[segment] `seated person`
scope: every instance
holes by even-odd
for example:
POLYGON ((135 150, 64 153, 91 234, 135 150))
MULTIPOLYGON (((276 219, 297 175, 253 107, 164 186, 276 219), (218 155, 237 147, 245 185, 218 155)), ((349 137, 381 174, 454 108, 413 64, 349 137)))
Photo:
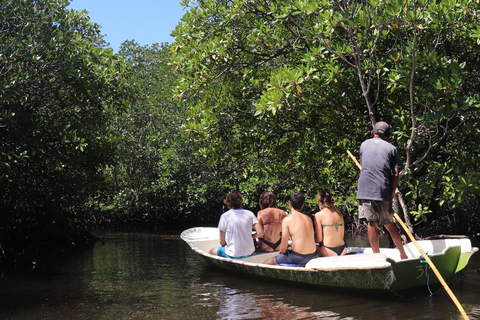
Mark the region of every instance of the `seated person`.
POLYGON ((317 257, 317 253, 314 235, 314 228, 311 218, 301 212, 305 201, 303 194, 296 192, 290 196, 289 206, 291 213, 282 221, 282 238, 279 251, 279 255, 264 261, 265 264, 269 264, 276 265, 276 264, 305 266, 306 263, 312 259, 317 257), (291 249, 288 251, 288 242, 291 237, 291 249))
POLYGON ((282 221, 287 215, 284 211, 276 207, 276 198, 272 191, 264 191, 259 198, 259 205, 261 210, 257 214, 257 218, 260 225, 263 228, 264 232, 263 238, 258 238, 259 250, 262 252, 272 252, 278 249, 281 242, 281 235, 282 221))
POLYGON ((220 234, 220 247, 211 249, 208 253, 223 257, 240 259, 253 255, 255 248, 253 239, 258 238, 263 236, 263 230, 258 221, 254 213, 243 208, 243 198, 238 191, 231 191, 223 202, 228 206, 229 210, 221 215, 218 227, 220 234), (252 228, 257 232, 252 235, 252 228), (228 244, 226 240, 228 237, 228 244))
POLYGON ((317 252, 319 256, 334 256, 345 255, 347 252, 346 245, 344 241, 344 221, 342 213, 335 207, 331 194, 328 192, 323 191, 318 194, 318 198, 317 196, 320 211, 316 213, 314 218, 315 222, 316 235, 316 239, 319 245, 317 252))

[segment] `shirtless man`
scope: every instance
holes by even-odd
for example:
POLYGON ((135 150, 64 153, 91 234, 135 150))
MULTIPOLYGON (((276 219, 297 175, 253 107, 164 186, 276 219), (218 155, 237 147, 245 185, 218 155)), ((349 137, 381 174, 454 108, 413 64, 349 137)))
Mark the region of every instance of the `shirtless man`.
POLYGON ((314 235, 314 227, 311 218, 301 212, 303 206, 305 201, 303 194, 296 192, 290 196, 289 206, 292 213, 283 220, 282 227, 282 238, 280 246, 279 255, 275 257, 266 260, 264 263, 273 265, 280 264, 294 264, 303 266, 312 259, 317 257, 317 250, 314 235), (290 236, 292 241, 290 250, 288 250, 288 243, 290 236))

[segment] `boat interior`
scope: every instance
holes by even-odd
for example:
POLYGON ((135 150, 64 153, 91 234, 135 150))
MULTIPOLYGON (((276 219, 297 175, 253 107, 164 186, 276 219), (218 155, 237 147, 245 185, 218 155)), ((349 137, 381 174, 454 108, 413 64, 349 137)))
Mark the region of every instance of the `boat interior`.
MULTIPOLYGON (((433 241, 427 240, 420 240, 418 242, 427 255, 432 255, 442 253, 449 247, 456 246, 461 246, 462 252, 468 252, 472 250, 470 241, 467 239, 442 239, 433 241)), ((200 240, 194 241, 194 245, 199 249, 206 252, 213 248, 218 247, 218 239, 210 239, 208 240, 200 240)), ((272 252, 268 253, 257 253, 250 257, 242 259, 240 260, 256 263, 261 263, 267 259, 278 254, 277 252, 272 252)), ((410 242, 404 246, 406 253, 410 259, 417 259, 421 254, 414 244, 410 242)), ((400 261, 400 252, 395 248, 381 248, 381 253, 385 254, 387 257, 396 261, 400 261)), ((348 254, 366 254, 373 253, 370 247, 348 247, 348 254)))

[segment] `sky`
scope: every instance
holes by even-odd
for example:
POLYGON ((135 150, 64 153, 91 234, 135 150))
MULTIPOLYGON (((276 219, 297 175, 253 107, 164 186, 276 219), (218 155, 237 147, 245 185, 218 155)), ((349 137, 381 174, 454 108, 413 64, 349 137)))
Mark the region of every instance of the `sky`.
POLYGON ((117 53, 121 44, 126 40, 134 40, 142 46, 157 43, 172 43, 174 39, 170 35, 184 14, 186 12, 180 4, 180 0, 130 0, 126 1, 112 0, 70 0, 70 4, 68 8, 80 11, 86 9, 91 21, 100 25, 102 34, 106 35, 105 40, 110 43, 110 47, 117 53))

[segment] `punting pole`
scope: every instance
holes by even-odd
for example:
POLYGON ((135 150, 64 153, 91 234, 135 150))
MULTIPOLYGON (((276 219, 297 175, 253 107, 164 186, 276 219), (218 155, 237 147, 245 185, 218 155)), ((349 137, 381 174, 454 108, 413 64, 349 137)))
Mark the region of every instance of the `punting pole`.
MULTIPOLYGON (((438 270, 430 259, 424 251, 420 246, 406 226, 403 221, 395 211, 394 213, 394 217, 400 224, 411 240, 422 255, 424 259, 429 265, 448 294, 457 307, 464 319, 469 320, 468 316, 459 302, 443 278, 438 270)), ((347 153, 355 163, 360 170, 363 170, 360 164, 351 152, 347 149, 347 153)), ((400 193, 397 187, 396 193, 400 193)))

